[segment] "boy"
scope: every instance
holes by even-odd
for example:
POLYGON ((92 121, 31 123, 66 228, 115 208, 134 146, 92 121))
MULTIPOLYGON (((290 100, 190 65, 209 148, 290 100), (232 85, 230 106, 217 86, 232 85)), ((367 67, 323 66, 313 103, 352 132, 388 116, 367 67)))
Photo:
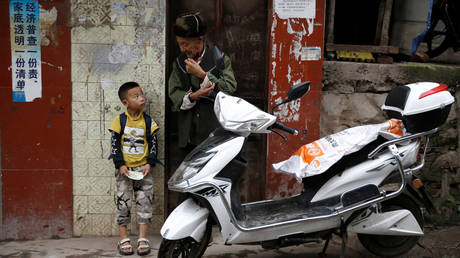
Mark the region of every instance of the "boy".
POLYGON ((137 82, 126 82, 118 89, 118 94, 122 104, 126 107, 126 111, 115 118, 110 126, 112 151, 109 159, 113 158, 116 170, 115 174, 116 178, 116 204, 117 222, 119 226, 120 240, 117 247, 121 255, 130 255, 134 253, 130 240, 128 237, 127 226, 131 222, 130 212, 132 204, 132 200, 133 190, 135 196, 137 215, 137 221, 139 225, 139 236, 137 250, 138 255, 146 255, 150 253, 150 244, 147 238, 148 228, 152 215, 153 187, 153 178, 150 170, 155 164, 157 160, 157 138, 156 134, 159 129, 157 125, 144 111, 146 99, 141 88, 137 82))

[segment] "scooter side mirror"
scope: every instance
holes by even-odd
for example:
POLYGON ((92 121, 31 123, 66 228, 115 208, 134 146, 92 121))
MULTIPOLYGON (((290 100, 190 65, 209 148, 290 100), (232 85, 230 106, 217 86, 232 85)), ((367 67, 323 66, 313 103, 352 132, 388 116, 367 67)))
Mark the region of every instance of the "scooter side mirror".
POLYGON ((289 90, 287 96, 287 98, 282 102, 286 103, 296 99, 300 98, 306 94, 310 89, 310 82, 308 81, 306 82, 302 82, 292 86, 289 90))
POLYGON ((280 103, 276 105, 272 108, 272 114, 274 109, 283 104, 287 103, 293 100, 300 98, 306 94, 310 89, 310 81, 306 81, 308 82, 303 82, 293 85, 289 90, 286 99, 280 103))

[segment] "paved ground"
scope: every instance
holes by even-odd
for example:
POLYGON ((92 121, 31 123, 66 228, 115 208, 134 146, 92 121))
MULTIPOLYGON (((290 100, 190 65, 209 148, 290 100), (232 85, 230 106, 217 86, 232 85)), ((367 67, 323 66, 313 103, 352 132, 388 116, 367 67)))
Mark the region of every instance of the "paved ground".
MULTIPOLYGON (((79 238, 46 240, 20 241, 6 241, 0 242, 0 257, 65 257, 69 258, 98 257, 120 257, 115 248, 117 237, 83 237, 79 238)), ((213 258, 221 257, 228 258, 239 257, 262 258, 278 258, 287 257, 291 258, 310 257, 317 257, 322 248, 322 244, 305 244, 297 246, 283 248, 276 250, 265 250, 258 246, 225 246, 218 234, 214 234, 213 242, 206 252, 204 257, 213 258)), ((441 229, 432 229, 428 228, 425 230, 426 234, 420 242, 426 249, 419 246, 415 246, 406 257, 422 258, 427 257, 436 257, 449 258, 460 257, 460 226, 441 229)), ((346 257, 375 257, 363 248, 354 234, 350 234, 346 252, 346 257)), ((339 257, 341 243, 339 238, 333 238, 328 249, 328 258, 332 258, 339 257)), ((161 239, 159 235, 152 235, 150 238, 153 244, 152 254, 147 257, 157 257, 157 253, 161 239)))

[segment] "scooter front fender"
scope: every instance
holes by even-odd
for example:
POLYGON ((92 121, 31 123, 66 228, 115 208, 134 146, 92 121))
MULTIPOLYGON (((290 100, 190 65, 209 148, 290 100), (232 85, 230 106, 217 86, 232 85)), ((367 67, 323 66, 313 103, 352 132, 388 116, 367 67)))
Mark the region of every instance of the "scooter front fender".
POLYGON ((208 218, 209 212, 207 208, 199 206, 192 198, 188 198, 173 210, 166 220, 160 231, 163 238, 170 240, 176 240, 188 237, 192 237, 195 241, 200 242, 204 235, 208 218))

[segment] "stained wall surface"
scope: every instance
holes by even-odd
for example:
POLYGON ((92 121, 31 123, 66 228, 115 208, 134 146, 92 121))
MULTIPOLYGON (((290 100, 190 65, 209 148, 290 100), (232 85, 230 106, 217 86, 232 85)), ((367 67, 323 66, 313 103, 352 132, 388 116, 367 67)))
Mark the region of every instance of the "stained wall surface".
MULTIPOLYGON (((165 28, 165 0, 144 0, 140 1, 116 0, 76 0, 71 2, 71 25, 72 97, 72 130, 73 186, 74 235, 117 235, 118 231, 115 219, 114 186, 115 188, 114 165, 108 158, 110 151, 110 136, 108 128, 114 117, 125 110, 118 97, 117 92, 120 85, 128 81, 136 81, 141 85, 148 100, 146 111, 156 121, 160 128, 159 139, 159 159, 164 161, 164 106, 165 28)), ((164 188, 163 168, 157 165, 153 170, 155 195, 152 224, 152 228, 159 228, 163 222, 164 188)), ((132 232, 137 232, 136 226, 131 228, 132 232)))
POLYGON ((287 141, 275 134, 268 135, 268 148, 266 168, 266 190, 265 195, 267 199, 287 197, 299 193, 303 186, 291 175, 276 173, 271 164, 287 159, 302 145, 313 141, 319 137, 319 129, 321 94, 321 84, 324 37, 324 15, 325 1, 319 0, 317 1, 306 1, 290 7, 290 1, 274 1, 270 30, 270 43, 269 92, 269 111, 274 106, 281 103, 286 97, 291 86, 303 82, 310 82, 310 91, 302 98, 280 106, 274 113, 279 121, 290 127, 301 130, 299 136, 293 136, 286 133, 287 141), (288 11, 297 9, 302 4, 306 4, 305 10, 299 18, 299 12, 292 13, 288 11))
MULTIPOLYGON (((0 40, 1 44, 0 53, 0 108, 1 112, 0 125, 0 209, 0 239, 26 239, 60 237, 72 237, 72 155, 71 134, 70 31, 67 25, 70 11, 68 6, 64 1, 46 2, 34 6, 27 10, 24 2, 10 2, 19 4, 11 14, 9 7, 10 1, 0 1, 0 40), (33 78, 41 83, 41 92, 37 97, 24 102, 13 99, 13 90, 21 92, 18 84, 12 84, 20 79, 30 79, 33 78), (14 21, 10 18, 21 13, 25 16, 33 14, 34 20, 39 18, 40 31, 36 34, 25 29, 31 25, 18 19, 14 21), (33 48, 35 52, 40 49, 40 61, 25 53, 33 48), (32 67, 41 68, 41 76, 31 76, 32 67), (13 52, 25 47, 15 60, 11 57, 13 52), (32 42, 27 39, 32 35, 41 35, 32 42), (21 76, 19 70, 25 71, 29 74, 21 76), (19 43, 21 37, 25 37, 23 43, 19 43), (36 65, 30 65, 33 58, 36 65), (10 24, 13 29, 10 35, 10 24), (19 65, 21 59, 25 62, 19 65)), ((27 92, 32 86, 26 85, 22 92, 27 92)), ((34 21, 34 32, 37 25, 34 21)), ((33 87, 40 87, 36 83, 33 87)))

